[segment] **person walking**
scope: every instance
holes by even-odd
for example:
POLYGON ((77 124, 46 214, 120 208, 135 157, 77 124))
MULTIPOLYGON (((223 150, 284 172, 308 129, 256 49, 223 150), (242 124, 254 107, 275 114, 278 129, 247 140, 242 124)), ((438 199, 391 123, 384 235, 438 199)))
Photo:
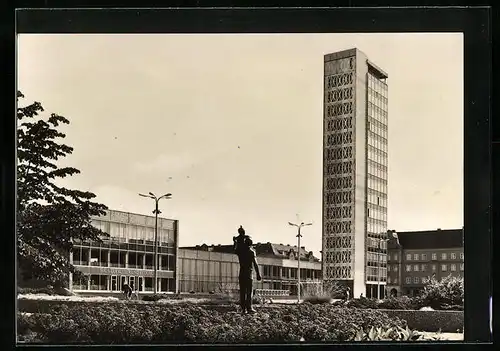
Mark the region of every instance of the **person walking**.
POLYGON ((132 290, 131 286, 127 283, 124 283, 122 287, 122 292, 124 293, 125 297, 127 300, 130 299, 131 293, 132 295, 132 290))
POLYGON ((243 314, 248 313, 254 313, 256 312, 252 307, 253 277, 253 269, 255 269, 256 277, 259 282, 262 279, 256 257, 256 253, 252 247, 253 243, 250 237, 244 238, 243 247, 240 246, 240 267, 239 276, 240 298, 240 305, 243 314))

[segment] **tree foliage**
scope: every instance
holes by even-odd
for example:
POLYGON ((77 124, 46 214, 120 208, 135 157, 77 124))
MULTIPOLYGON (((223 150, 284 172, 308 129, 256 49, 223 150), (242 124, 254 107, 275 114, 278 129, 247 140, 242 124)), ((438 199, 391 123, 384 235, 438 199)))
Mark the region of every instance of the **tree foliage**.
POLYGON ((450 275, 438 280, 433 276, 426 285, 421 295, 421 298, 424 304, 435 309, 441 309, 447 306, 463 306, 464 302, 464 282, 463 277, 458 277, 450 275))
MULTIPOLYGON (((91 217, 105 215, 106 206, 93 201, 95 194, 89 192, 72 189, 57 185, 57 180, 80 173, 78 169, 70 167, 58 167, 57 161, 73 153, 73 148, 58 141, 66 136, 57 129, 61 124, 69 124, 69 120, 62 116, 53 113, 46 117, 42 116, 43 108, 39 101, 22 107, 18 106, 17 113, 18 126, 17 131, 17 248, 18 267, 25 277, 45 280, 60 285, 68 279, 68 273, 75 273, 75 278, 81 276, 69 262, 69 253, 73 245, 72 240, 77 238, 82 240, 101 241, 101 237, 109 235, 91 226, 91 217)), ((17 99, 24 98, 23 93, 17 92, 17 99)))

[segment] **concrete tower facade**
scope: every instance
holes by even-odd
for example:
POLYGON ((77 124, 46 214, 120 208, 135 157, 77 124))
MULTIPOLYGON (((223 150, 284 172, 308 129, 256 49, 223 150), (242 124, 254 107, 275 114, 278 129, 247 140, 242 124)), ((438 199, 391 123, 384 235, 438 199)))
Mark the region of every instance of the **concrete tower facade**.
POLYGON ((388 109, 386 73, 369 60, 366 55, 357 49, 351 49, 330 54, 324 55, 324 109, 323 206, 322 257, 323 279, 337 281, 351 288, 352 296, 358 297, 362 294, 368 297, 382 296, 385 290, 387 253, 387 173, 388 158, 387 125, 388 109))

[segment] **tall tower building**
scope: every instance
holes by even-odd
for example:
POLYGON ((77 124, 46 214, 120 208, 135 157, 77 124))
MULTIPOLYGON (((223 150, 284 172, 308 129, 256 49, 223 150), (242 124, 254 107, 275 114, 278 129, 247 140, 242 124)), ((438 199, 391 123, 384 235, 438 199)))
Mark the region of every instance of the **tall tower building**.
POLYGON ((358 297, 362 294, 366 297, 384 296, 387 273, 386 269, 387 235, 388 115, 388 89, 386 81, 388 75, 368 59, 366 55, 357 49, 351 49, 330 54, 324 55, 324 95, 323 216, 322 247, 323 279, 337 281, 350 287, 352 296, 358 297))

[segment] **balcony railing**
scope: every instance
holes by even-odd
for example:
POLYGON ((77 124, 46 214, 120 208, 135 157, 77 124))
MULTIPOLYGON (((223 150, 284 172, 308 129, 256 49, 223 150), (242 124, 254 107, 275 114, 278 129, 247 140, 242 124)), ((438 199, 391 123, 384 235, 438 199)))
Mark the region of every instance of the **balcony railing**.
POLYGON ((255 292, 256 295, 263 296, 276 296, 274 297, 281 296, 288 296, 290 295, 290 291, 288 290, 284 290, 266 289, 256 289, 255 292))

